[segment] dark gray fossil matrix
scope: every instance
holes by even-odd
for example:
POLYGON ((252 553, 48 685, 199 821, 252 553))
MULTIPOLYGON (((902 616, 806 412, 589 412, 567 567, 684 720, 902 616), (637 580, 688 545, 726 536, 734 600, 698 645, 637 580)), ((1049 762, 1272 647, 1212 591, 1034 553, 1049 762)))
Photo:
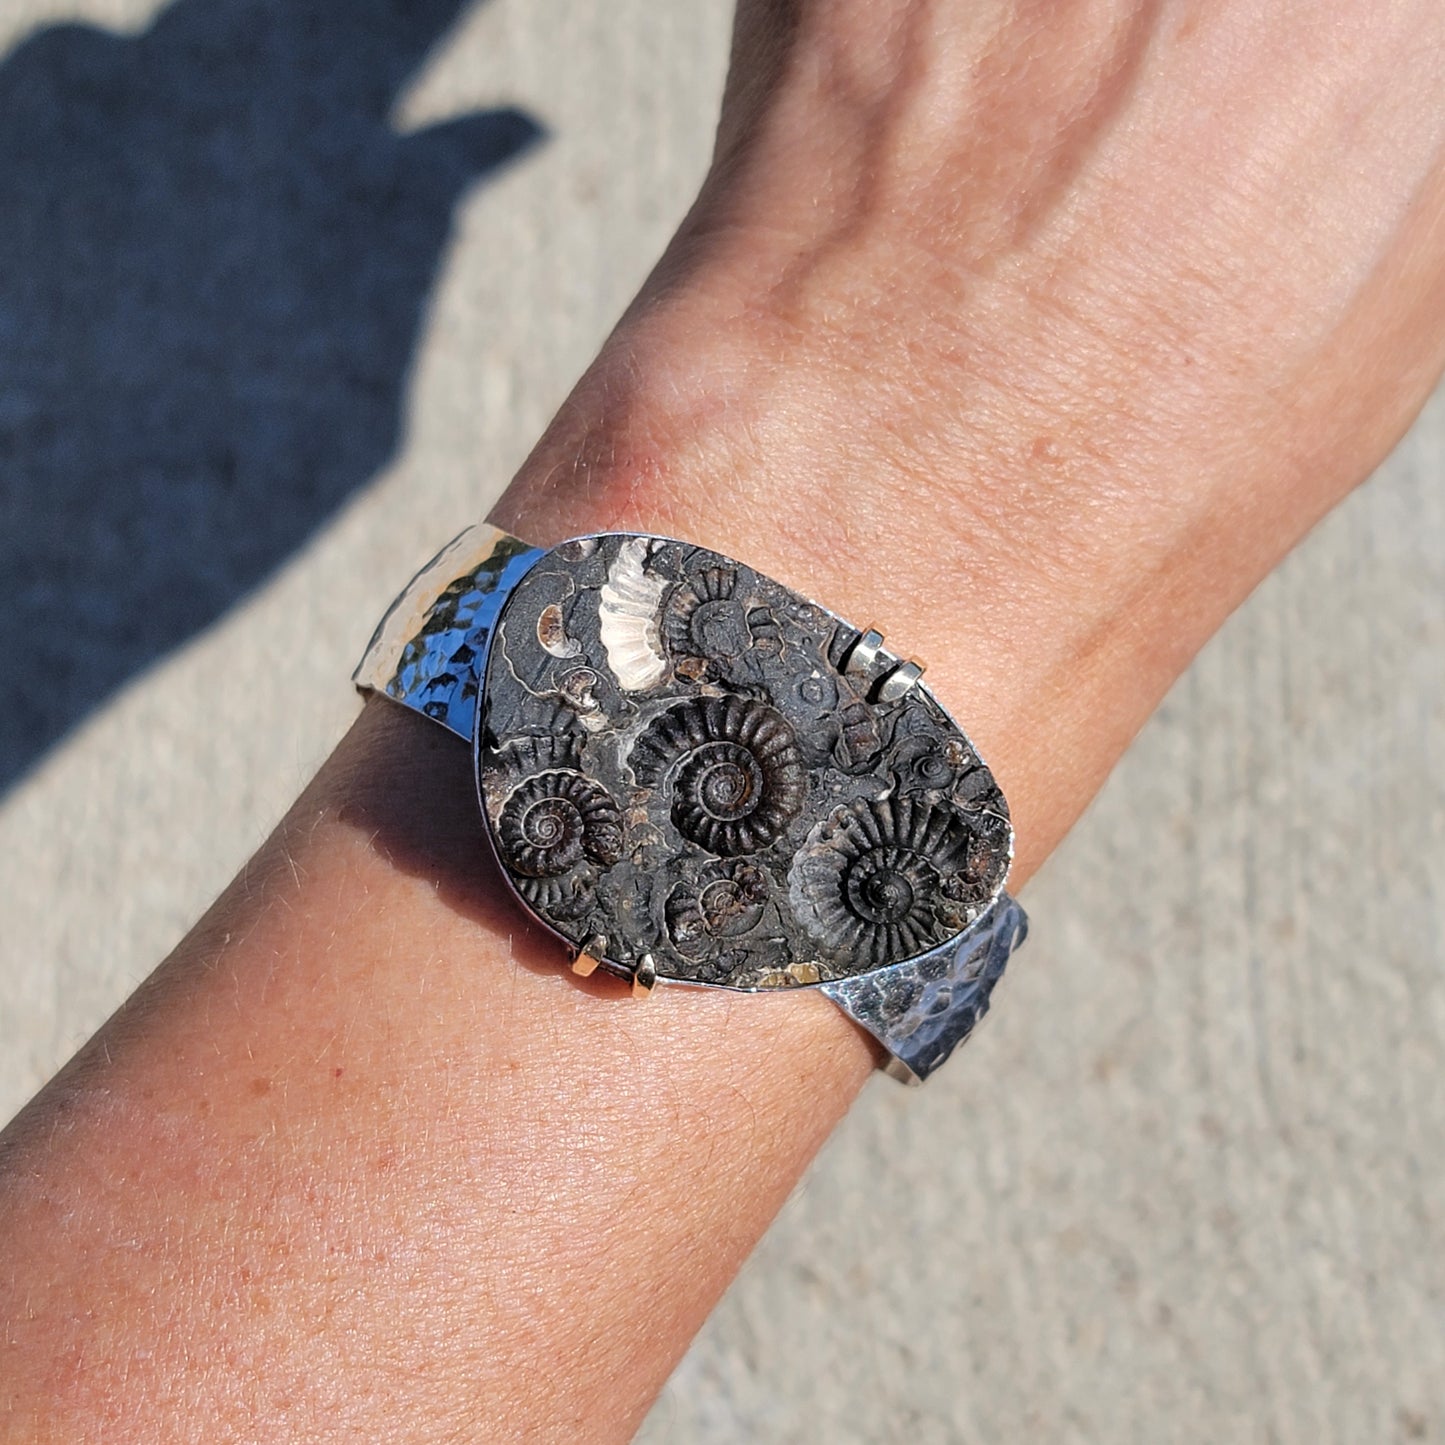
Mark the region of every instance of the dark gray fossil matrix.
POLYGON ((923 954, 961 933, 1000 894, 1013 842, 1004 799, 967 738, 920 681, 893 697, 886 683, 900 659, 862 644, 860 630, 764 575, 707 549, 657 538, 611 534, 565 544, 544 555, 518 583, 502 609, 487 652, 476 758, 483 809, 502 868, 521 899, 548 926, 578 949, 598 939, 603 967, 630 976, 647 955, 662 978, 749 989, 797 986, 850 977, 923 954))

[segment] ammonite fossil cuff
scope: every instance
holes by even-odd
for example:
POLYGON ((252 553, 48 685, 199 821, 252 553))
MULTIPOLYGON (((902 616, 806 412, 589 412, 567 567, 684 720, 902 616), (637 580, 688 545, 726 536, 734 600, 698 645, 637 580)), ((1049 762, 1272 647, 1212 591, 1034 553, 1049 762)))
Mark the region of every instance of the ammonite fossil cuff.
POLYGON ((569 947, 576 972, 609 971, 644 995, 660 982, 748 991, 817 987, 885 1046, 893 1076, 918 1083, 970 1034, 1027 923, 1004 887, 1013 845, 1006 803, 988 768, 921 679, 922 665, 889 652, 879 632, 860 629, 755 570, 702 547, 655 536, 600 533, 539 550, 485 524, 464 531, 415 577, 384 617, 353 680, 425 715, 472 744, 480 809, 502 874, 524 908, 569 947))

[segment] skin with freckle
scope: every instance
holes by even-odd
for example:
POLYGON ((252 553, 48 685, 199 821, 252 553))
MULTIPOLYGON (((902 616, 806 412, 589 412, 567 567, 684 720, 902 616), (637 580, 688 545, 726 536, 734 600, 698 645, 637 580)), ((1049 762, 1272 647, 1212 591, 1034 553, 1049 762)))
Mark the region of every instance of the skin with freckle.
MULTIPOLYGON (((649 531, 707 545, 917 650, 1010 800, 1021 884, 1075 820, 1170 681, 1272 564, 1383 456, 1426 396, 1443 362, 1445 114, 1438 102, 1445 13, 1436 3, 1320 0, 1309 16, 1260 0, 1194 5, 1125 0, 744 0, 713 171, 675 242, 496 510, 496 522, 539 546, 595 530, 649 531)), ((373 702, 255 861, 134 999, 11 1127, 0 1146, 0 1431, 12 1439, 626 1441, 682 1350, 877 1061, 859 1031, 818 997, 664 991, 642 1008, 604 979, 573 980, 491 870, 464 747, 417 717, 373 702)))

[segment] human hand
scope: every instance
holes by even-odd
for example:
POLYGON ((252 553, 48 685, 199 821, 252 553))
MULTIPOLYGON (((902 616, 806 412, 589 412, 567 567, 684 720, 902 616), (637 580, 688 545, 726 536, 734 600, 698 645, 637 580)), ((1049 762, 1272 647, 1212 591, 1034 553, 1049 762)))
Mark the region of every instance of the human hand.
MULTIPOLYGON (((1275 555, 1373 462, 1419 401, 1439 360, 1428 316, 1438 287, 1434 16, 1333 6, 1330 33, 1356 36, 1346 54, 1301 55, 1292 26, 1259 5, 1218 7, 1197 22, 1104 5, 995 10, 856 4, 745 11, 718 166, 678 243, 513 488, 500 518, 534 541, 601 525, 653 527, 716 544, 931 656, 932 676, 1009 787, 1027 872, 1060 834, 1168 679, 1275 555)), ((658 998, 643 1012, 557 977, 555 945, 523 928, 480 874, 465 760, 407 719, 373 707, 255 866, 150 986, 11 1134, 3 1237, 26 1245, 5 1262, 17 1320, 10 1379, 21 1408, 85 1434, 122 1398, 134 1434, 158 1439, 204 1420, 215 1437, 395 1432, 622 1439, 872 1063, 850 1025, 808 999, 658 998), (58 1381, 49 1362, 84 1358, 91 1373, 58 1381)))

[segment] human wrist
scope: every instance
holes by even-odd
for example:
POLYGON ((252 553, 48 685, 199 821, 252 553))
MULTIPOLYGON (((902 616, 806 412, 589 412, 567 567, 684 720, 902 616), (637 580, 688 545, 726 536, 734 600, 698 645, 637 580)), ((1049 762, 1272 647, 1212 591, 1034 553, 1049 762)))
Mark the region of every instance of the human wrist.
MULTIPOLYGON (((1349 87, 1321 91, 1307 63, 1283 51, 1282 23, 1240 4, 1225 8, 1192 39, 1123 23, 1138 7, 1083 6, 1037 37, 1044 50, 1026 79, 997 65, 1015 15, 993 39, 964 27, 947 42, 991 59, 982 71, 914 36, 921 80, 910 90, 895 53, 852 112, 818 86, 809 8, 772 38, 786 53, 724 123, 717 167, 676 243, 494 515, 533 541, 614 525, 681 535, 738 555, 929 658, 935 682, 998 771, 1015 808, 1022 877, 1053 847, 1189 657, 1305 530, 1379 460, 1424 397, 1440 348, 1412 313, 1442 280, 1413 212, 1383 248, 1358 242, 1409 196, 1422 145, 1351 127, 1358 104, 1349 87), (926 96, 968 74, 973 123, 939 133, 926 96), (1269 87, 1228 59, 1246 34, 1279 59, 1269 87), (1206 146, 1177 97, 1241 112, 1206 146), (1284 143, 1304 115, 1317 158, 1301 172, 1284 143), (1351 179, 1364 165, 1382 178, 1358 215, 1351 179), (1108 90, 1109 59, 1132 68, 1127 94, 1108 90), (1281 233, 1275 201, 1286 193, 1296 225, 1281 233), (1093 100, 1105 108, 1093 128, 1073 124, 1093 100), (1035 143, 1034 125, 1059 127, 1055 147, 1035 143)), ((856 60, 872 11, 842 6, 828 38, 856 60)), ((1371 66, 1383 72, 1408 37, 1387 25, 1371 32, 1371 66)))
MULTIPOLYGON (((931 680, 1001 776, 1020 830, 1017 882, 1025 880, 1062 835, 1175 674, 1257 577, 1251 566, 1210 565, 1198 576, 1200 558, 1228 545, 1236 514, 1199 478, 1200 458, 1184 448, 1166 461, 1116 450, 1111 469, 1080 470, 1071 460, 1107 443, 1064 414, 1045 415, 1025 389, 997 392, 989 414, 990 454, 944 456, 936 426, 913 409, 883 417, 865 354, 813 370, 820 338, 790 336, 787 320, 718 287, 700 283, 630 317, 563 409, 492 518, 539 545, 592 530, 642 530, 694 540, 747 561, 863 625, 878 624, 899 648, 928 659, 931 680), (1184 617, 1175 599, 1180 575, 1194 588, 1184 617)), ((934 405, 945 414, 966 401, 939 395, 934 405)), ((987 343, 1001 357, 1011 343, 1000 335, 987 343)), ((1152 379, 1141 365, 1136 382, 1147 393, 1152 379)))
MULTIPOLYGON (((852 1028, 825 1007, 826 1041, 802 999, 599 1001, 560 969, 548 940, 533 952, 524 926, 472 871, 482 847, 464 749, 406 713, 368 708, 319 788, 170 973, 177 985, 139 1050, 124 1026, 93 1049, 89 1095, 36 1110, 32 1140, 15 1171, 36 1210, 10 1283, 41 1375, 56 1360, 88 1359, 97 1420, 116 1397, 126 1399, 131 1432, 153 1436, 158 1400, 198 1428, 193 1400, 258 1408, 234 1429, 247 1436, 615 1427, 665 1365, 861 1077, 852 1028), (127 1097, 138 1126, 115 1130, 108 1102, 127 1097), (197 1362, 209 1369, 176 1407, 197 1362)), ((1228 494, 1201 510, 1194 486, 1217 462, 1177 439, 1149 450, 1097 430, 1095 420, 1036 393, 1058 361, 1030 309, 946 314, 970 323, 969 345, 952 358, 928 315, 899 313, 897 335, 915 342, 913 404, 899 392, 834 386, 833 370, 896 380, 898 352, 873 349, 855 323, 779 330, 784 343, 831 338, 830 353, 759 348, 755 371, 791 390, 778 407, 696 341, 750 310, 764 332, 773 321, 761 286, 702 270, 649 307, 693 341, 627 324, 636 384, 630 452, 609 431, 633 377, 616 355, 596 398, 573 417, 591 452, 578 486, 549 489, 530 468, 523 485, 557 502, 551 525, 540 509, 506 520, 538 542, 593 526, 649 526, 722 544, 865 621, 876 619, 931 660, 938 689, 984 745, 1026 826, 1021 875, 1044 846, 1035 797, 1055 804, 1090 792, 1085 767, 1111 750, 1081 741, 1079 720, 1126 731, 1219 605, 1185 541, 1148 531, 1131 508, 1151 491, 1193 509, 1188 518, 1228 565, 1227 542, 1280 538, 1250 524, 1228 494), (931 388, 956 372, 989 378, 988 406, 931 388), (1110 589, 1132 558, 1151 587, 1121 597, 1110 589), (960 477, 977 489, 961 525, 950 501, 960 477), (754 419, 738 434, 718 399, 754 419), (702 401, 680 408, 669 398, 669 381, 702 401), (873 426, 881 414, 892 446, 876 447, 873 426), (710 420, 727 440, 700 444, 710 420)), ((1129 419, 1170 417, 1173 373, 1120 350, 1099 357, 1139 381, 1129 419)), ((1244 422, 1211 393, 1219 431, 1249 485, 1293 465, 1289 447, 1246 451, 1237 444, 1244 422)), ((578 451, 559 445, 559 477, 578 451)), ((1090 366, 1063 348, 1075 377, 1090 366)))

